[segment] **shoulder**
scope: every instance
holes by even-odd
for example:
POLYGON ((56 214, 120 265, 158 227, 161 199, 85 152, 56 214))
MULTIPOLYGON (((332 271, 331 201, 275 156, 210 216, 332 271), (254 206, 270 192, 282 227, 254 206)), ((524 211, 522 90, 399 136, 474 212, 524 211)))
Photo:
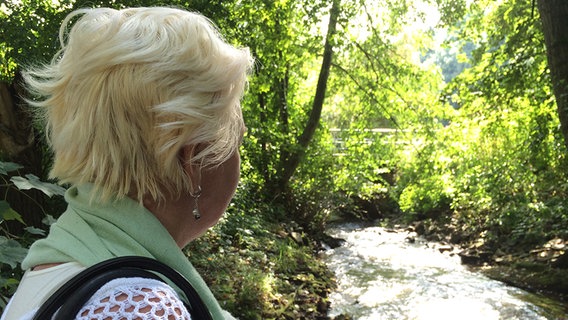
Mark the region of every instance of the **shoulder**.
POLYGON ((31 319, 37 308, 63 284, 75 275, 86 268, 75 262, 69 262, 49 268, 36 271, 27 270, 20 282, 17 290, 10 300, 10 304, 5 308, 1 319, 31 319), (35 311, 32 313, 29 311, 35 311))
POLYGON ((81 310, 76 319, 84 320, 99 319, 164 319, 187 320, 191 319, 189 314, 182 301, 172 287, 160 281, 142 278, 119 278, 109 282, 99 289, 90 299, 81 310))

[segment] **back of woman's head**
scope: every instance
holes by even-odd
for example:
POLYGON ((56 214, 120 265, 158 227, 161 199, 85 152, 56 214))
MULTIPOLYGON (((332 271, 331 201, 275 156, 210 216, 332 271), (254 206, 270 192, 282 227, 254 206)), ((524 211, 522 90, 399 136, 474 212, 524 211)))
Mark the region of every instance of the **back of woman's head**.
POLYGON ((208 146, 194 157, 191 162, 207 167, 221 164, 236 151, 244 126, 239 103, 246 85, 246 77, 251 67, 252 59, 247 49, 236 48, 226 43, 209 20, 198 14, 171 8, 135 8, 120 10, 102 8, 98 9, 81 9, 70 14, 64 21, 60 31, 61 50, 50 64, 24 73, 28 87, 39 99, 29 102, 41 110, 45 118, 49 141, 54 153, 54 162, 51 175, 63 183, 78 184, 90 182, 103 197, 131 195, 141 201, 146 194, 158 200, 164 196, 164 190, 175 195, 191 189, 191 182, 183 170, 179 155, 183 146, 202 144, 208 146))

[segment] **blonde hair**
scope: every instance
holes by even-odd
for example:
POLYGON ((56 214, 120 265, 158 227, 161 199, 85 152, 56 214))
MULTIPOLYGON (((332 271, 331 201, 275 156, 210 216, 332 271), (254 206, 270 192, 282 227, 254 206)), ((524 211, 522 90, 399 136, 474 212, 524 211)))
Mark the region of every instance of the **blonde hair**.
POLYGON ((76 10, 68 15, 62 24, 59 36, 62 48, 50 64, 23 73, 30 92, 42 98, 29 103, 39 108, 45 118, 49 144, 54 152, 54 161, 50 176, 73 185, 91 182, 102 198, 132 196, 141 201, 146 194, 157 200, 164 198, 164 190, 176 195, 191 190, 192 186, 179 156, 183 146, 202 144, 208 146, 192 158, 192 163, 206 167, 219 165, 225 161, 237 150, 244 127, 240 104, 252 63, 252 57, 247 49, 237 48, 225 42, 213 24, 202 15, 174 8, 152 7, 117 10, 106 8, 76 10), (70 28, 71 20, 77 20, 70 28))

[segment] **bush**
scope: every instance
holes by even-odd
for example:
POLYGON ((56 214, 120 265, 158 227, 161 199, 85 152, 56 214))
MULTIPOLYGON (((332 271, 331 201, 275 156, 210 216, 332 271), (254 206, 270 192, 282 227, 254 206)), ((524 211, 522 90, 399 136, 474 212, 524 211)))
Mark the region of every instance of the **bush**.
MULTIPOLYGON (((23 274, 23 270, 19 267, 26 255, 28 246, 39 238, 45 236, 48 226, 54 221, 53 217, 46 213, 42 220, 45 227, 44 229, 28 226, 20 214, 13 209, 5 199, 0 201, 0 310, 4 309, 9 299, 15 291, 23 274), (11 229, 20 229, 24 232, 12 232, 11 229)), ((31 189, 40 190, 46 197, 59 196, 63 195, 65 190, 61 187, 52 183, 40 181, 35 175, 29 174, 22 176, 18 174, 14 175, 9 173, 16 172, 24 167, 17 164, 8 162, 0 162, 0 176, 3 181, 2 185, 6 191, 5 197, 9 189, 24 193, 31 189)), ((30 201, 34 199, 30 197, 30 201)))

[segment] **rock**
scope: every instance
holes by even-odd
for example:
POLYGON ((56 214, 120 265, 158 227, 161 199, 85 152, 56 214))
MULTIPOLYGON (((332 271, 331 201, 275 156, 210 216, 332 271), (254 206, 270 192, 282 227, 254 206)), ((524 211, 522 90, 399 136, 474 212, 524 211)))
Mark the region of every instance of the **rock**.
POLYGON ((443 239, 442 235, 441 235, 437 233, 433 233, 435 234, 430 234, 428 237, 428 239, 432 241, 439 242, 443 241, 443 239))
POLYGON ((420 236, 420 235, 424 235, 426 230, 424 223, 425 222, 420 221, 418 222, 416 222, 414 226, 414 232, 416 232, 416 234, 420 236))
POLYGON ((340 238, 336 238, 325 234, 321 240, 322 246, 324 247, 327 245, 330 249, 334 249, 338 247, 339 247, 345 243, 345 240, 340 238))
POLYGON ((468 248, 458 253, 461 259, 462 264, 477 266, 480 266, 490 261, 491 253, 484 251, 479 250, 472 248, 468 248))
POLYGON ((425 234, 428 235, 435 234, 440 231, 439 230, 436 225, 432 224, 429 224, 425 229, 425 234))
POLYGON ((463 239, 463 236, 460 231, 459 233, 455 231, 450 234, 449 241, 454 244, 460 243, 463 239))
POLYGON ((299 244, 303 244, 304 242, 303 236, 300 233, 293 231, 289 233, 289 235, 295 242, 299 244))
POLYGON ((507 254, 503 251, 504 250, 498 249, 496 250, 494 255, 500 257, 502 257, 506 255, 507 254))
POLYGON ((545 248, 549 248, 553 250, 563 250, 568 246, 564 240, 560 238, 554 238, 546 243, 544 246, 545 248))
POLYGON ((449 252, 453 251, 453 246, 452 246, 448 244, 444 244, 442 245, 441 245, 437 248, 440 253, 449 252))

